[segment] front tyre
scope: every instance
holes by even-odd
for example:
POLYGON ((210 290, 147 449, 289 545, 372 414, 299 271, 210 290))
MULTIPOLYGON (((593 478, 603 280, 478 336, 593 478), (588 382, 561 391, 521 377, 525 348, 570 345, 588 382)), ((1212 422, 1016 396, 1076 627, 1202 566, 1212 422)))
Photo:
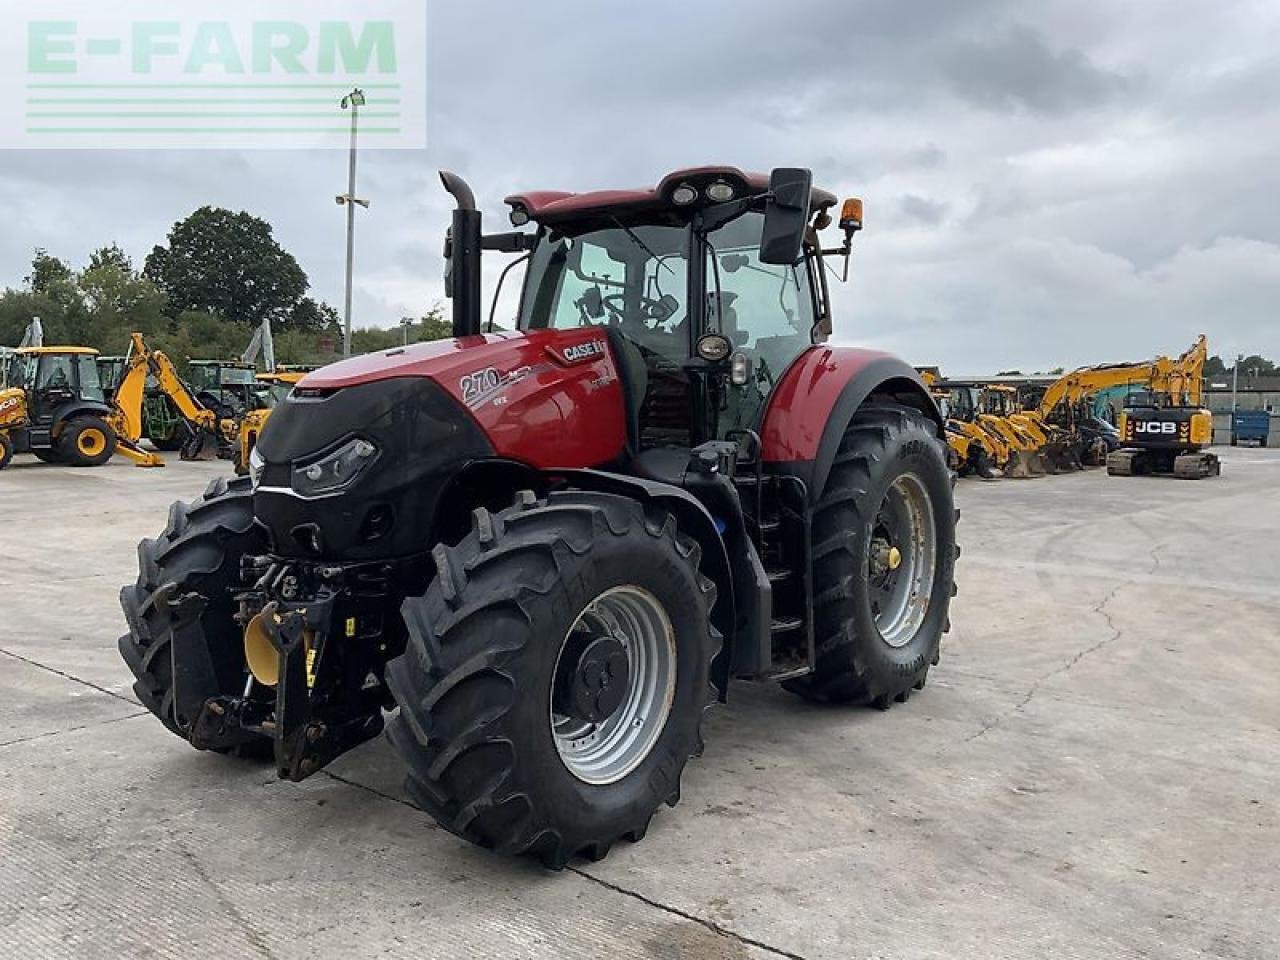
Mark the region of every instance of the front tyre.
POLYGON ((58 458, 62 462, 75 467, 94 467, 104 465, 116 451, 117 439, 114 431, 101 417, 83 416, 74 419, 64 427, 57 441, 58 458))
POLYGON ((438 573, 423 597, 406 599, 401 610, 410 636, 406 652, 387 666, 387 682, 400 708, 386 730, 408 765, 407 791, 440 825, 475 844, 509 854, 533 854, 551 868, 561 868, 576 854, 598 859, 619 839, 640 840, 656 808, 679 799, 680 777, 688 758, 701 752, 700 724, 703 711, 714 696, 708 669, 722 642, 710 619, 715 587, 699 571, 700 549, 678 532, 672 516, 624 497, 584 492, 557 493, 542 501, 526 491, 512 507, 494 514, 477 509, 471 533, 455 547, 437 546, 433 553, 438 573))
POLYGON ((870 703, 884 709, 923 687, 930 666, 937 662, 942 634, 947 630, 956 554, 953 482, 935 423, 915 409, 892 403, 879 403, 860 408, 847 428, 813 519, 814 555, 813 559, 816 662, 813 673, 785 685, 807 699, 841 703, 870 703))
POLYGON ((9 465, 13 455, 13 443, 7 432, 0 432, 0 471, 9 465))
MULTIPOLYGON (((140 541, 138 581, 122 588, 120 598, 129 631, 119 639, 119 651, 135 677, 134 692, 143 705, 177 736, 189 741, 196 717, 183 714, 175 700, 174 637, 183 631, 196 633, 222 693, 235 696, 243 691, 246 674, 241 631, 234 618, 237 611, 235 592, 242 587, 239 562, 244 555, 264 552, 266 539, 254 523, 251 485, 248 479, 228 481, 219 478, 210 483, 203 496, 190 503, 177 502, 170 509, 168 525, 158 538, 140 541), (201 603, 172 605, 169 601, 192 594, 200 596, 201 603)), ((273 754, 272 741, 260 738, 225 751, 265 759, 273 754)))

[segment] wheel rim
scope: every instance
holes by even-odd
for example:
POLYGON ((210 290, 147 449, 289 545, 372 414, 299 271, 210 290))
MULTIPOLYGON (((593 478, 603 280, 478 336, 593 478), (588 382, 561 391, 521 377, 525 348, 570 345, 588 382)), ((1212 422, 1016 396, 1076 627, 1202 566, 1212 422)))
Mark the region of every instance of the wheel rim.
POLYGON ((101 453, 106 448, 106 438, 102 431, 95 428, 89 428, 82 431, 77 438, 77 448, 83 455, 92 457, 101 453))
POLYGON ((885 642, 891 647, 900 648, 909 643, 924 622, 931 602, 937 557, 937 537, 930 497, 922 481, 912 473, 897 478, 887 492, 877 513, 869 546, 869 575, 872 610, 876 626, 885 642))
POLYGON ((651 752, 669 717, 676 684, 676 652, 674 631, 663 605, 650 592, 632 584, 605 590, 583 609, 568 631, 557 655, 548 716, 559 757, 571 774, 585 783, 599 785, 614 783, 631 773, 651 752), (626 674, 619 705, 606 717, 593 720, 574 713, 557 691, 566 690, 581 663, 576 652, 584 646, 584 640, 619 643, 625 652, 626 674))

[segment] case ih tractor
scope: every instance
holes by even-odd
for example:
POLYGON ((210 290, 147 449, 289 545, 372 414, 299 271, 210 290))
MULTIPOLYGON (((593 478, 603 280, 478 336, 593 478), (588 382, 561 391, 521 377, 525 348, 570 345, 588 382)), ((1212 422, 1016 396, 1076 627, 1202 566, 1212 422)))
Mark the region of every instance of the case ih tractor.
POLYGON ((383 729, 406 763, 408 793, 445 828, 481 846, 562 866, 573 856, 602 857, 618 839, 640 840, 658 806, 677 802, 685 762, 700 752, 703 709, 728 693, 730 679, 775 680, 806 699, 887 707, 923 687, 947 624, 956 552, 952 490, 941 417, 915 370, 887 354, 824 344, 831 324, 825 257, 846 256, 862 215, 857 200, 842 207, 843 245, 823 251, 819 238, 837 198, 811 186, 808 170, 776 169, 770 178, 711 166, 674 172, 652 189, 588 193, 536 192, 509 197, 512 223, 535 230, 483 236, 471 189, 450 173, 441 177, 458 204, 445 248, 455 338, 353 358, 308 375, 272 413, 244 479, 215 481, 198 501, 173 505, 165 531, 140 545, 140 577, 121 592, 129 630, 119 643, 141 700, 172 731, 199 749, 273 757, 281 777, 299 781, 383 729), (483 249, 524 255, 527 265, 516 331, 481 331, 480 262, 483 249))

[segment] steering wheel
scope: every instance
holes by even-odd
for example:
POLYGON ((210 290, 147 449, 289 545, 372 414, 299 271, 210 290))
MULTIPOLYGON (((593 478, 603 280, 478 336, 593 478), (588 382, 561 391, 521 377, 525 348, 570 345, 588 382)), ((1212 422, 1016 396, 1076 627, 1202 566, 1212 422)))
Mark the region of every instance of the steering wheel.
MULTIPOLYGON (((671 318, 678 311, 678 303, 672 295, 666 294, 660 300, 644 296, 639 297, 639 318, 644 321, 649 321, 655 325, 660 324, 671 318)), ((628 311, 626 305, 626 294, 612 294, 602 298, 602 305, 609 311, 611 320, 621 324, 628 319, 628 311)))

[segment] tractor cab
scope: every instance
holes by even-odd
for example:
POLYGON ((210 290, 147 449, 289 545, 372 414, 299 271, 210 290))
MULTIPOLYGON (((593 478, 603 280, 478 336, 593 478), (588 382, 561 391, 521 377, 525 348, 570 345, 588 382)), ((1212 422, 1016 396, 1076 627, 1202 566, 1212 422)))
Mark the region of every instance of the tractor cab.
MULTIPOLYGON (((835 195, 803 185, 800 207, 786 213, 794 224, 789 248, 779 251, 777 214, 765 214, 771 180, 729 168, 710 168, 673 173, 652 190, 569 194, 541 192, 508 197, 513 224, 535 223, 535 235, 520 235, 530 255, 516 324, 521 331, 599 329, 618 358, 627 407, 629 440, 635 453, 666 446, 691 447, 758 431, 771 392, 793 360, 831 331, 826 284, 815 230, 804 230, 810 219, 829 222, 835 195)), ((847 237, 862 224, 860 214, 846 224, 847 237)))
POLYGON ((266 396, 268 391, 257 379, 254 364, 238 361, 204 360, 191 360, 188 365, 187 381, 191 391, 202 405, 217 412, 220 418, 228 418, 269 405, 266 396))

